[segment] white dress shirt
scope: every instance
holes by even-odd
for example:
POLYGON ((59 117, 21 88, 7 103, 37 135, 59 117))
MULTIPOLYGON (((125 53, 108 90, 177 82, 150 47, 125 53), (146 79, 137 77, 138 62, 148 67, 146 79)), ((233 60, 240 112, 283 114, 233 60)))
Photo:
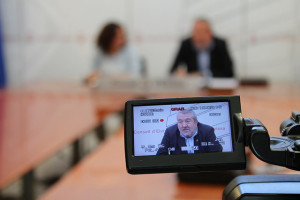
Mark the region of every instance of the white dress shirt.
MULTIPOLYGON (((188 138, 186 137, 181 133, 180 132, 180 136, 184 138, 186 143, 186 146, 190 149, 193 147, 194 147, 194 138, 198 133, 198 127, 192 137, 188 138)), ((189 153, 187 154, 194 154, 194 150, 190 150, 186 151, 189 153)))

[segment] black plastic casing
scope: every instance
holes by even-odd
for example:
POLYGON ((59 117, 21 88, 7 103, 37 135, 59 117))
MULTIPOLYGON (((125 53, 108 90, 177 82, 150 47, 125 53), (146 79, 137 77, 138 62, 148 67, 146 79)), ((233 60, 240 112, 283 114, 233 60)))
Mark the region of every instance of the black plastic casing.
POLYGON ((300 191, 299 189, 300 175, 296 174, 270 174, 268 175, 247 175, 239 176, 232 180, 226 187, 223 192, 223 200, 291 200, 300 199, 300 191))
POLYGON ((246 164, 244 139, 243 132, 243 120, 241 114, 240 96, 225 96, 203 97, 176 98, 168 99, 158 99, 136 100, 126 102, 125 109, 125 133, 124 137, 125 141, 125 148, 126 166, 128 173, 133 174, 165 173, 180 172, 194 172, 205 171, 228 170, 245 169, 246 164), (159 105, 178 104, 201 103, 208 103, 211 102, 229 102, 231 127, 233 152, 216 152, 195 154, 173 155, 142 156, 134 156, 134 137, 133 114, 133 106, 140 106, 159 105))

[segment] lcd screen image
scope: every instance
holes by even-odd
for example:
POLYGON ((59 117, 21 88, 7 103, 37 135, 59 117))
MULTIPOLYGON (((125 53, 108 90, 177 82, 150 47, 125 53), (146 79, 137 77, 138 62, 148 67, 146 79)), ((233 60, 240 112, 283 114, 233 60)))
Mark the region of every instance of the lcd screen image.
POLYGON ((137 156, 171 155, 186 154, 192 154, 216 152, 233 152, 232 143, 231 126, 230 119, 229 102, 211 102, 209 103, 175 104, 169 105, 133 106, 133 113, 134 139, 134 155, 137 156))

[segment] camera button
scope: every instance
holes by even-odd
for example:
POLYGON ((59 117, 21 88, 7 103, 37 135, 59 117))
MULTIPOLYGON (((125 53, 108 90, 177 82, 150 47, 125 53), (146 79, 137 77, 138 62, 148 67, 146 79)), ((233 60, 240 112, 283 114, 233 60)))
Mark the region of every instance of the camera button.
POLYGON ((294 144, 295 148, 295 149, 300 150, 300 140, 296 140, 294 144))

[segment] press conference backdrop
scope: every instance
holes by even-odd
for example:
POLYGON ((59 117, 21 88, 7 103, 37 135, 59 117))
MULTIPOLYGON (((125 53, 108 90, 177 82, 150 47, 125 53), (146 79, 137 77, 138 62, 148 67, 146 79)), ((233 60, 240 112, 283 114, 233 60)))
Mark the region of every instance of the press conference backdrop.
POLYGON ((190 31, 193 20, 201 15, 211 20, 214 30, 217 34, 226 38, 234 60, 238 77, 265 77, 273 81, 299 81, 300 71, 300 14, 300 0, 225 0, 198 0, 120 0, 116 1, 104 0, 75 0, 71 1, 51 0, 1 0, 1 19, 3 19, 3 31, 5 52, 9 83, 15 85, 43 80, 80 80, 90 71, 95 50, 94 45, 95 37, 102 26, 107 22, 113 20, 119 21, 125 25, 130 39, 141 55, 146 60, 149 77, 163 77, 167 75, 171 64, 176 53, 181 39, 187 36, 190 31))
POLYGON ((229 108, 229 102, 218 102, 216 103, 205 103, 187 104, 165 105, 143 106, 135 106, 133 111, 134 113, 134 156, 143 156, 156 155, 159 145, 160 145, 166 129, 171 126, 177 124, 177 115, 179 111, 189 108, 193 109, 196 115, 199 122, 213 127, 216 136, 220 143, 223 147, 223 152, 232 152, 232 145, 231 130, 229 108))
MULTIPOLYGON (((2 23, 2 19, 0 18, 0 89, 5 87, 6 83, 6 77, 4 62, 3 50, 3 46, 2 41, 3 43, 2 36, 2 29, 1 25, 2 23)), ((0 15, 1 17, 1 9, 0 11, 0 15)))

